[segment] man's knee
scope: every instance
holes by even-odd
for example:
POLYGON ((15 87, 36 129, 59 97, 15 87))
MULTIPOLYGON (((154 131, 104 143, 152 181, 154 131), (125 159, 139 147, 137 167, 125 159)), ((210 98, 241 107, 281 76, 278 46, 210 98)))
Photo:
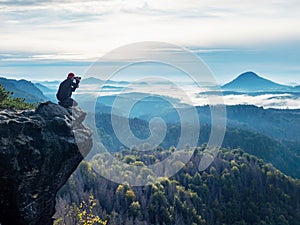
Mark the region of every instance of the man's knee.
POLYGON ((78 104, 76 101, 71 98, 67 99, 63 101, 60 101, 59 104, 60 105, 66 108, 68 107, 77 106, 78 104))

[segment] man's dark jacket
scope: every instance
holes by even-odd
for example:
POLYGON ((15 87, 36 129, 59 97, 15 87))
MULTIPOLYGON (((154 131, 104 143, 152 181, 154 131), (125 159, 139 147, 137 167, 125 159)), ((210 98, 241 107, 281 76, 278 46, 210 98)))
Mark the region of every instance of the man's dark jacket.
POLYGON ((56 96, 59 101, 63 101, 71 97, 73 91, 75 91, 78 86, 78 83, 73 82, 73 80, 69 78, 65 79, 60 85, 57 93, 56 96))

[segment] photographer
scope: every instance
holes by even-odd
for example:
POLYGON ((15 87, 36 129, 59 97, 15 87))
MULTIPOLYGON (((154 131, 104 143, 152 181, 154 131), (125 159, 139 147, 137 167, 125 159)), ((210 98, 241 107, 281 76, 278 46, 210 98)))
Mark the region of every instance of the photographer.
POLYGON ((78 104, 75 100, 71 98, 73 92, 78 88, 81 77, 75 77, 74 73, 69 73, 67 77, 60 85, 57 93, 56 96, 59 101, 59 105, 68 108, 66 107, 77 106, 78 104), (75 79, 75 83, 74 81, 75 79))

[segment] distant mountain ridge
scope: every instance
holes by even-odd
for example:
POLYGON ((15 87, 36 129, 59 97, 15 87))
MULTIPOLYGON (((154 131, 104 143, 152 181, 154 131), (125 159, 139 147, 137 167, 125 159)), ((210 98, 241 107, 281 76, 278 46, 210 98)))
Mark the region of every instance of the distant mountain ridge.
POLYGON ((7 91, 13 92, 13 97, 24 98, 26 102, 34 103, 35 102, 40 102, 44 101, 48 99, 39 88, 38 88, 31 82, 23 79, 21 80, 8 79, 3 77, 0 77, 0 82, 7 91))
MULTIPOLYGON (((256 96, 269 94, 270 95, 275 94, 279 95, 283 93, 290 99, 296 99, 300 94, 300 85, 296 86, 291 86, 279 84, 260 76, 253 72, 249 71, 242 74, 230 82, 221 87, 223 96, 230 95, 245 95, 256 96)), ((9 79, 2 77, 0 81, 7 90, 14 92, 14 96, 25 98, 25 101, 30 102, 38 102, 46 100, 50 100, 56 102, 55 94, 61 81, 56 80, 54 81, 40 81, 35 83, 25 80, 17 80, 9 79)), ((93 77, 88 78, 83 78, 80 84, 81 87, 78 92, 82 90, 100 91, 95 89, 98 85, 103 92, 123 92, 130 82, 126 81, 118 81, 110 80, 106 81, 93 77)), ((209 90, 200 94, 214 95, 218 95, 221 93, 209 90)), ((138 85, 147 86, 151 84, 149 84, 140 82, 138 85)), ((253 104, 252 102, 247 104, 253 104)))
POLYGON ((292 91, 294 88, 290 86, 284 85, 279 84, 272 81, 259 76, 255 73, 250 71, 248 72, 243 73, 236 78, 230 82, 222 86, 222 89, 226 91, 230 91, 249 92, 255 92, 276 91, 292 91))

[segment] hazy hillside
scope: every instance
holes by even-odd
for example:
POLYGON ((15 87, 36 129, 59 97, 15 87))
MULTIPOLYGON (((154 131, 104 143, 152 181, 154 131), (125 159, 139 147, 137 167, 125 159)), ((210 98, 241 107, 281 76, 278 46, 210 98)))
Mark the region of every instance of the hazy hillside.
MULTIPOLYGON (((252 131, 228 127, 226 130, 225 137, 222 146, 228 148, 241 148, 246 152, 254 155, 272 164, 286 174, 295 177, 300 178, 300 155, 299 153, 300 143, 291 142, 282 143, 265 135, 252 131), (294 145, 290 144, 294 143, 294 145)), ((110 114, 96 114, 96 125, 98 129, 98 133, 105 147, 112 152, 119 151, 125 147, 116 136, 111 123, 111 118, 110 114)), ((166 135, 163 142, 159 145, 167 149, 178 144, 178 141, 181 134, 181 128, 180 124, 174 123, 169 123, 167 129, 166 135)), ((131 130, 136 137, 143 139, 147 138, 150 134, 149 125, 147 121, 136 118, 132 119, 129 119, 131 130)), ((201 126, 198 146, 208 142, 211 128, 208 124, 202 124, 201 126)))
POLYGON ((0 82, 7 91, 13 92, 13 97, 24 98, 26 102, 30 102, 31 103, 36 102, 40 102, 44 101, 48 99, 39 88, 36 87, 32 82, 25 80, 20 80, 8 79, 1 77, 0 78, 0 82))
POLYGON ((44 85, 39 83, 35 83, 34 85, 39 89, 40 89, 40 92, 41 90, 44 94, 47 93, 55 91, 56 90, 51 89, 44 85))
MULTIPOLYGON (((245 130, 251 130, 263 134, 280 141, 286 140, 287 141, 295 141, 300 142, 300 109, 287 109, 283 110, 279 109, 266 109, 252 105, 231 105, 226 107, 226 114, 227 127, 244 129, 245 130)), ((181 107, 181 111, 187 113, 191 110, 191 106, 182 103, 178 100, 168 97, 152 96, 150 97, 143 98, 136 103, 130 112, 130 118, 137 118, 149 121, 153 117, 158 116, 162 118, 168 123, 180 123, 178 114, 175 107, 181 107), (171 105, 171 101, 175 106, 171 105)), ((100 98, 99 97, 96 107, 96 111, 100 113, 111 113, 112 106, 117 96, 105 96, 100 98)), ((196 109, 199 115, 199 120, 201 124, 211 124, 211 110, 209 106, 197 106, 196 109)), ((132 94, 128 95, 124 94, 122 95, 118 95, 118 98, 123 98, 124 105, 117 105, 114 112, 118 113, 119 117, 126 115, 126 104, 128 98, 129 103, 136 94, 132 94)), ((184 118, 187 122, 193 118, 184 118)))

